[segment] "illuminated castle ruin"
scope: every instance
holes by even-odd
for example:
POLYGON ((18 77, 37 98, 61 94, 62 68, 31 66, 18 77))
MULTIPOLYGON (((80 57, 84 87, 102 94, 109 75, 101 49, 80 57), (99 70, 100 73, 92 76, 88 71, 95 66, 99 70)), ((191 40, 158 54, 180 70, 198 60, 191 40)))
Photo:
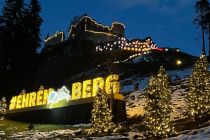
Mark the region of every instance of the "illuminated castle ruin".
MULTIPOLYGON (((84 16, 79 19, 72 25, 68 34, 68 38, 66 41, 77 40, 86 40, 91 41, 94 45, 93 50, 94 48, 97 53, 105 52, 109 52, 115 50, 120 50, 124 52, 130 53, 130 57, 124 61, 126 61, 130 59, 130 58, 149 53, 153 50, 157 50, 158 49, 150 37, 148 37, 144 39, 134 39, 130 40, 126 39, 125 34, 125 27, 122 23, 114 22, 113 22, 111 26, 105 26, 96 22, 95 20, 88 16, 84 16)), ((45 46, 48 46, 60 44, 65 41, 64 36, 64 32, 57 32, 56 34, 51 37, 48 37, 45 41, 45 46)))
POLYGON ((125 27, 122 23, 114 22, 113 22, 111 27, 107 26, 103 26, 103 25, 98 23, 90 17, 89 16, 85 16, 81 18, 77 24, 71 26, 71 29, 69 33, 69 38, 74 39, 78 39, 82 38, 83 39, 90 40, 95 43, 99 43, 103 42, 112 41, 116 39, 118 37, 124 37, 125 27))
POLYGON ((49 46, 59 44, 63 42, 65 37, 64 34, 64 32, 60 32, 58 31, 52 36, 48 37, 44 40, 44 44, 45 46, 49 46))
MULTIPOLYGON (((114 22, 112 23, 111 27, 107 26, 105 26, 96 22, 95 20, 88 16, 83 16, 76 24, 72 25, 70 30, 68 34, 68 40, 75 39, 79 39, 92 41, 95 44, 104 42, 113 41, 117 39, 117 37, 124 37, 125 27, 122 23, 114 22)), ((56 32, 54 35, 45 39, 45 46, 55 45, 63 42, 64 40, 64 32, 56 32)))

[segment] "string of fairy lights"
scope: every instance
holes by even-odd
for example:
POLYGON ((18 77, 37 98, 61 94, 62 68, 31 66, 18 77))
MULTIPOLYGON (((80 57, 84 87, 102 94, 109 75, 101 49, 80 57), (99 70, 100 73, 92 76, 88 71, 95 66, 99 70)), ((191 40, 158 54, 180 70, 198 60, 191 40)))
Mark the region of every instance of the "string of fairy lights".
POLYGON ((123 37, 118 37, 115 41, 111 41, 104 44, 102 44, 96 45, 96 51, 112 51, 115 47, 115 49, 119 49, 136 53, 143 53, 141 52, 149 53, 150 50, 154 48, 157 48, 156 44, 153 43, 151 39, 152 38, 148 38, 144 40, 138 40, 140 39, 132 40, 130 41, 123 37))
MULTIPOLYGON (((110 28, 110 26, 105 26, 99 23, 98 23, 92 18, 88 16, 84 16, 74 25, 72 25, 70 31, 68 32, 68 36, 69 38, 72 32, 73 28, 77 28, 80 23, 84 20, 85 20, 85 23, 88 21, 86 20, 90 20, 92 24, 94 24, 96 27, 101 28, 104 30, 108 30, 110 32, 113 30, 113 25, 116 24, 121 25, 124 29, 125 27, 125 25, 121 23, 117 22, 113 22, 110 28)), ((106 32, 102 31, 95 31, 91 29, 87 29, 87 25, 85 24, 85 29, 83 30, 87 32, 97 33, 101 33, 105 34, 109 36, 112 35, 110 36, 115 36, 116 38, 116 35, 111 33, 106 32)))
POLYGON ((151 50, 156 49, 161 49, 157 47, 155 43, 152 42, 151 38, 149 38, 149 37, 143 40, 137 39, 129 41, 124 37, 118 37, 115 41, 111 41, 104 44, 100 44, 96 45, 96 52, 107 52, 115 50, 119 50, 119 49, 123 51, 131 52, 133 54, 126 59, 120 62, 127 62, 132 59, 136 57, 140 56, 144 54, 147 54, 151 52, 151 50))

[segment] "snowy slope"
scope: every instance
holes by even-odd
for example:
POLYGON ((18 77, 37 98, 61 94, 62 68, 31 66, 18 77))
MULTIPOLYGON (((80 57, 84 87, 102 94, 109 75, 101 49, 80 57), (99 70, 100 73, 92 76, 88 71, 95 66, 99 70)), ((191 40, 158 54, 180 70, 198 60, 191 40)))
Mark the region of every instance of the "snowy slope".
POLYGON ((168 140, 209 140, 210 138, 210 126, 206 127, 205 127, 198 129, 194 129, 190 131, 186 134, 182 134, 176 137, 168 138, 168 140))
MULTIPOLYGON (((171 84, 172 98, 173 108, 173 112, 171 115, 171 119, 174 120, 179 119, 177 118, 184 117, 183 114, 183 113, 186 108, 186 103, 184 100, 186 94, 188 90, 187 76, 188 78, 190 74, 191 76, 192 68, 186 68, 184 69, 167 71, 167 73, 169 76, 171 80, 171 84)), ((122 86, 123 87, 121 92, 133 91, 135 82, 139 82, 139 91, 132 92, 128 95, 125 97, 126 103, 126 108, 129 119, 131 117, 135 117, 140 116, 144 114, 145 96, 144 97, 145 91, 145 89, 148 84, 149 76, 139 77, 137 76, 139 75, 134 75, 134 76, 127 79, 125 79, 120 83, 126 83, 126 80, 130 81, 131 84, 130 85, 122 86)))
MULTIPOLYGON (((88 139, 97 140, 108 140, 110 139, 115 140, 126 139, 130 140, 141 139, 145 139, 141 133, 134 131, 127 132, 122 135, 120 134, 113 134, 105 136, 97 137, 80 136, 81 133, 85 131, 81 129, 77 129, 73 130, 68 129, 66 130, 56 130, 48 132, 40 132, 36 130, 34 131, 27 131, 15 133, 7 138, 12 139, 22 139, 26 140, 35 139, 66 139, 85 140, 90 140, 88 139)), ((166 140, 209 140, 210 136, 210 126, 201 128, 197 129, 194 129, 189 131, 184 134, 181 134, 175 137, 173 137, 165 139, 166 140)), ((210 121, 208 122, 209 124, 210 122, 210 121)))
MULTIPOLYGON (((150 75, 149 75, 135 74, 137 75, 133 75, 129 77, 124 78, 126 79, 121 79, 121 92, 123 93, 129 91, 133 91, 134 89, 134 87, 135 83, 139 83, 139 89, 141 90, 145 89, 145 88, 148 84, 148 82, 150 75)), ((192 72, 192 68, 191 67, 187 68, 174 70, 171 70, 167 71, 167 73, 169 76, 171 80, 172 81, 180 79, 184 79, 188 77, 189 77, 189 74, 190 76, 192 72)))

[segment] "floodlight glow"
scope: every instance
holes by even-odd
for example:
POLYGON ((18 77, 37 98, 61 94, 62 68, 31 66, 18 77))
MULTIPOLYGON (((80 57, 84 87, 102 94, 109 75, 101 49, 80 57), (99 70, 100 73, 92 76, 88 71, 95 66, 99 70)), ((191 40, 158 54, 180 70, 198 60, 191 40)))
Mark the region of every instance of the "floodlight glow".
POLYGON ((178 60, 176 62, 177 65, 181 65, 182 63, 182 61, 178 60))

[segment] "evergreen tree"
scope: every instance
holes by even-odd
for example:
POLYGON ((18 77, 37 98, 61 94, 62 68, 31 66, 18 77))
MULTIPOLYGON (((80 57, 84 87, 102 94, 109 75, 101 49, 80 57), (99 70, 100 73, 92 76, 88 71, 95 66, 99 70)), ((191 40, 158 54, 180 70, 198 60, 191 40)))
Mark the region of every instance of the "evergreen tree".
POLYGON ((95 98, 93 105, 92 115, 91 119, 92 127, 89 133, 91 134, 95 133, 99 133, 110 132, 114 131, 115 126, 113 122, 112 123, 112 118, 113 118, 111 110, 110 111, 109 107, 107 103, 107 100, 105 96, 102 92, 101 89, 98 89, 98 92, 95 98))
POLYGON ((144 114, 145 120, 145 124, 146 130, 145 135, 148 137, 156 137, 158 138, 167 137, 174 134, 175 132, 170 120, 170 113, 172 112, 171 93, 168 80, 168 77, 166 73, 164 68, 161 66, 159 70, 158 75, 150 79, 146 94, 146 100, 147 104, 144 109, 145 109, 145 116, 144 114))
POLYGON ((205 25, 204 19, 206 14, 208 10, 209 4, 208 0, 198 0, 195 5, 196 13, 197 14, 195 20, 194 18, 194 23, 198 25, 199 28, 200 26, 202 33, 202 54, 206 55, 205 42, 205 30, 207 29, 205 25))
MULTIPOLYGON (((31 0, 27 8, 26 7, 24 11, 24 15, 22 18, 22 26, 23 24, 22 33, 22 48, 23 58, 28 58, 26 59, 25 60, 25 64, 23 65, 27 66, 27 70, 30 72, 34 70, 37 64, 37 49, 41 46, 40 31, 40 27, 42 22, 42 18, 40 17, 41 5, 40 5, 38 0, 31 0)), ((20 65, 22 65, 21 63, 20 65)))
POLYGON ((208 40, 209 42, 208 43, 209 47, 209 51, 208 60, 210 63, 210 6, 209 6, 207 11, 204 17, 204 23, 208 30, 207 33, 208 31, 208 40))
POLYGON ((198 117, 203 117, 201 116, 205 114, 203 113, 207 113, 210 109, 210 76, 208 70, 208 63, 207 59, 205 55, 201 55, 201 56, 196 63, 193 69, 192 75, 189 78, 189 92, 187 95, 187 99, 189 114, 189 116, 195 119, 198 117))
POLYGON ((7 98, 3 97, 0 102, 0 117, 3 118, 6 113, 7 107, 6 99, 7 98))
POLYGON ((1 18, 1 38, 2 36, 1 45, 2 49, 4 52, 4 58, 2 58, 4 68, 3 68, 5 72, 8 68, 9 65, 12 69, 14 69, 18 67, 17 61, 18 63, 19 59, 18 55, 21 55, 21 50, 20 46, 22 45, 19 43, 23 41, 21 40, 19 40, 22 34, 20 33, 22 32, 21 27, 21 21, 23 14, 24 9, 24 5, 23 0, 7 0, 5 1, 5 5, 3 8, 3 14, 1 18))
POLYGON ((4 23, 4 27, 7 29, 13 29, 17 28, 18 24, 20 23, 21 17, 23 13, 23 0, 6 0, 5 2, 5 6, 3 7, 3 11, 2 22, 4 23))
POLYGON ((28 13, 26 12, 30 17, 29 20, 30 18, 29 22, 31 22, 31 25, 29 27, 29 34, 32 39, 31 45, 32 45, 34 50, 36 51, 36 49, 40 47, 41 40, 40 37, 40 30, 42 21, 43 21, 40 15, 41 10, 41 6, 38 0, 31 0, 30 3, 28 11, 28 13))

